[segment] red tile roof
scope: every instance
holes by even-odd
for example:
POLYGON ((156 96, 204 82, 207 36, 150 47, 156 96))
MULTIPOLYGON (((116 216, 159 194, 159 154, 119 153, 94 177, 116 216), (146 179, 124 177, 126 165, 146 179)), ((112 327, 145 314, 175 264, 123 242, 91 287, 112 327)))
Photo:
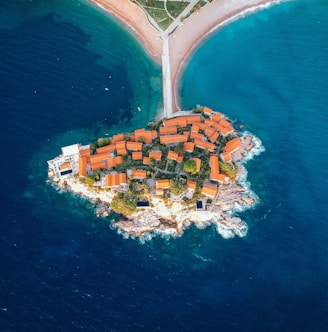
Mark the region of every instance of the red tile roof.
POLYGON ((122 184, 126 184, 127 183, 126 178, 126 173, 117 173, 115 174, 109 174, 105 176, 105 185, 108 187, 118 187, 122 184))
POLYGON ((157 161, 160 161, 162 157, 162 152, 160 151, 150 151, 149 154, 149 158, 154 159, 157 161))
POLYGON ((232 160, 232 158, 230 152, 224 152, 220 154, 220 157, 223 162, 231 162, 232 160))
POLYGON ((107 166, 105 161, 99 161, 101 162, 96 162, 91 164, 91 168, 93 172, 94 171, 98 169, 106 169, 107 166))
POLYGON ((208 114, 212 114, 213 110, 212 112, 212 109, 206 106, 203 108, 203 111, 204 113, 210 115, 208 114))
POLYGON ((220 122, 222 118, 222 114, 219 112, 215 113, 214 112, 211 116, 211 119, 216 122, 220 122))
POLYGON ((87 149, 80 149, 80 157, 90 157, 90 148, 85 148, 87 149))
POLYGON ((61 170, 70 169, 72 167, 70 162, 65 162, 59 166, 60 171, 61 170))
POLYGON ((194 123, 201 122, 201 116, 199 115, 189 115, 191 116, 187 116, 186 115, 185 120, 187 123, 188 124, 194 123))
POLYGON ((185 142, 184 145, 183 150, 190 153, 194 151, 194 143, 192 142, 185 142))
POLYGON ((141 160, 143 159, 143 155, 142 152, 132 152, 132 160, 141 160))
POLYGON ((220 174, 219 163, 218 156, 213 154, 210 157, 210 167, 211 171, 210 176, 210 180, 214 181, 218 181, 218 175, 220 174))
POLYGON ((206 149, 210 151, 211 152, 213 152, 215 149, 215 145, 213 143, 207 142, 206 142, 199 140, 196 139, 194 142, 196 147, 203 149, 206 149))
POLYGON ((200 128, 199 125, 194 125, 196 124, 192 125, 191 130, 192 133, 198 133, 200 128))
POLYGON ((111 145, 113 145, 117 142, 119 141, 123 141, 124 139, 124 134, 120 133, 122 134, 118 134, 113 136, 111 141, 111 145))
POLYGON ((110 152, 108 153, 115 151, 116 147, 115 144, 110 144, 112 145, 107 145, 96 149, 97 154, 105 153, 106 152, 110 152))
POLYGON ((143 144, 140 142, 133 142, 129 141, 126 143, 126 147, 128 150, 137 151, 141 151, 142 149, 143 144))
POLYGON ((241 145, 241 142, 239 138, 233 138, 233 139, 226 143, 225 148, 224 147, 225 152, 229 152, 232 153, 232 152, 237 150, 241 145))
POLYGON ((165 126, 167 127, 161 126, 159 129, 159 131, 160 135, 175 134, 177 133, 177 127, 175 126, 165 126))
POLYGON ((160 136, 160 143, 162 144, 166 144, 182 142, 186 142, 188 139, 189 138, 185 135, 181 135, 177 134, 178 135, 170 135, 160 136))
POLYGON ((215 197, 215 196, 217 192, 217 185, 205 184, 204 184, 201 191, 202 194, 210 197, 215 197))
POLYGON ((85 156, 78 158, 79 170, 79 177, 85 177, 87 173, 87 157, 85 156))
POLYGON ((178 156, 179 156, 178 152, 170 150, 168 154, 167 159, 173 160, 177 160, 178 156))
POLYGON ((193 158, 193 159, 196 163, 196 167, 198 173, 199 172, 201 168, 201 159, 197 158, 193 158))
POLYGON ((195 190, 196 188, 196 182, 194 181, 188 180, 187 183, 187 187, 188 189, 195 190))
POLYGON ((91 164, 92 164, 102 161, 109 160, 107 159, 111 158, 109 153, 107 152, 105 153, 96 154, 91 156, 90 155, 90 160, 91 164))
POLYGON ((162 179, 164 180, 157 180, 156 183, 156 189, 166 189, 170 188, 170 180, 166 179, 162 179))
POLYGON ((179 126, 183 128, 187 126, 187 123, 185 117, 178 117, 169 119, 163 121, 163 124, 165 127, 170 126, 179 126))
POLYGON ((204 135, 199 133, 192 132, 190 136, 190 138, 196 140, 196 139, 198 140, 202 140, 204 139, 204 135))
POLYGON ((122 164, 123 162, 123 157, 121 156, 117 156, 114 158, 115 160, 116 165, 122 164))
POLYGON ((147 177, 146 170, 132 170, 132 177, 135 179, 145 179, 147 177))
POLYGON ((145 165, 149 165, 150 159, 149 157, 144 157, 143 160, 143 164, 145 165))
POLYGON ((209 140, 213 143, 217 141, 219 137, 219 134, 216 130, 209 138, 209 140))

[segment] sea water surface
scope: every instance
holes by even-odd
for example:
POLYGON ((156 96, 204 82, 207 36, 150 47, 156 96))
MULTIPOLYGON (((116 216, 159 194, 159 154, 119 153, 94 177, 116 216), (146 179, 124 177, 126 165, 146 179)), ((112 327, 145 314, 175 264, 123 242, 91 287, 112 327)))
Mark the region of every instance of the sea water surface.
POLYGON ((181 83, 182 106, 189 109, 198 104, 205 104, 228 115, 261 139, 267 151, 247 164, 252 188, 262 199, 256 208, 243 214, 250 228, 247 237, 228 240, 221 239, 213 226, 203 230, 192 228, 177 240, 157 238, 143 244, 134 240, 125 240, 109 227, 110 219, 97 219, 84 201, 67 193, 60 194, 46 182, 46 161, 59 153, 61 146, 77 142, 86 143, 105 133, 131 130, 145 125, 157 114, 161 104, 161 70, 145 54, 138 43, 111 19, 84 1, 71 0, 35 1, 3 1, 0 6, 0 111, 1 164, 0 283, 0 331, 140 331, 157 330, 196 331, 325 331, 328 323, 327 196, 327 169, 328 42, 328 2, 321 0, 297 0, 274 7, 238 21, 218 32, 199 48, 187 67, 181 83))

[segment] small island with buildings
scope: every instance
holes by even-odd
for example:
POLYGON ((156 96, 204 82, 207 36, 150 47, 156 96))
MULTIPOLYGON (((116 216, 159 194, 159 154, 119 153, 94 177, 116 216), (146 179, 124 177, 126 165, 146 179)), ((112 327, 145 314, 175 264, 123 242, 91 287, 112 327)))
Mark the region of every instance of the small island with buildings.
POLYGON ((97 216, 105 217, 112 216, 111 211, 118 215, 111 218, 111 224, 126 236, 147 238, 157 234, 175 236, 182 234, 184 229, 193 224, 200 229, 214 223, 217 230, 223 237, 245 236, 247 232, 247 224, 237 216, 239 212, 252 207, 257 203, 257 197, 250 189, 247 179, 247 171, 243 165, 250 156, 260 153, 263 149, 260 140, 247 132, 241 133, 235 129, 232 122, 220 112, 216 112, 207 107, 198 106, 195 110, 175 113, 169 118, 149 123, 147 128, 140 128, 131 133, 123 133, 103 137, 88 145, 75 144, 62 148, 62 154, 48 161, 48 177, 50 182, 64 190, 68 190, 85 198, 94 205, 97 216))

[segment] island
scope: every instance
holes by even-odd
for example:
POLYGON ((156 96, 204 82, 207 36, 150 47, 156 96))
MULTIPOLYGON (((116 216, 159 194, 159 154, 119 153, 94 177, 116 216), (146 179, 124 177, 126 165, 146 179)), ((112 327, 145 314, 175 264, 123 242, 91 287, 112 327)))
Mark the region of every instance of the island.
POLYGON ((254 155, 260 153, 263 149, 261 141, 252 134, 236 130, 233 122, 221 112, 217 112, 208 107, 198 106, 194 110, 175 113, 172 117, 148 123, 147 128, 140 128, 131 133, 123 133, 102 137, 87 145, 75 144, 63 147, 60 155, 48 162, 48 179, 54 185, 64 190, 68 190, 89 200, 95 207, 96 214, 100 217, 111 217, 111 225, 126 237, 150 238, 155 235, 180 236, 192 223, 201 229, 213 223, 222 237, 245 236, 247 232, 247 224, 237 216, 239 212, 254 206, 258 200, 256 195, 251 191, 244 163, 254 155), (117 213, 114 218, 111 212, 117 213))
POLYGON ((201 41, 217 29, 246 15, 286 0, 118 0, 90 0, 90 3, 95 4, 118 20, 134 35, 147 52, 162 68, 162 85, 163 107, 156 121, 150 123, 144 128, 137 129, 132 133, 121 133, 98 138, 95 142, 87 145, 75 144, 62 147, 62 154, 48 162, 48 181, 63 190, 68 190, 90 200, 98 217, 110 217, 110 224, 126 237, 146 239, 158 234, 165 236, 180 236, 187 227, 193 224, 202 229, 212 223, 225 239, 237 235, 241 237, 247 234, 247 225, 239 216, 241 211, 253 207, 258 201, 257 196, 251 191, 244 163, 264 150, 260 140, 252 134, 237 129, 229 118, 222 113, 205 106, 198 106, 193 110, 181 111, 178 86, 179 79, 188 59, 201 41))

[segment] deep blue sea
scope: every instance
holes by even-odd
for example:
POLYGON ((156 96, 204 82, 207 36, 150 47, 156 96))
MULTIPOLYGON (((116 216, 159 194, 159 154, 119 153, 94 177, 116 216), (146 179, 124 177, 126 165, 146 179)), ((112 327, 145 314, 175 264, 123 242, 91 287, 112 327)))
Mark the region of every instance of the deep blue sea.
POLYGON ((192 57, 184 73, 180 87, 183 107, 189 109, 198 104, 207 105, 228 115, 261 139, 266 151, 248 163, 249 179, 261 202, 254 209, 241 214, 250 227, 247 237, 224 240, 212 226, 202 230, 191 228, 179 239, 156 238, 143 244, 136 240, 126 240, 109 227, 110 219, 97 219, 84 201, 67 193, 60 194, 46 182, 48 160, 59 154, 61 146, 78 142, 87 143, 104 134, 132 130, 152 120, 161 107, 161 72, 132 37, 107 15, 82 0, 59 0, 27 1, 2 0, 0 6, 0 100, 1 194, 0 217, 0 331, 294 331, 327 331, 328 321, 328 147, 328 0, 297 0, 279 5, 240 20, 217 32, 203 44, 192 57))

